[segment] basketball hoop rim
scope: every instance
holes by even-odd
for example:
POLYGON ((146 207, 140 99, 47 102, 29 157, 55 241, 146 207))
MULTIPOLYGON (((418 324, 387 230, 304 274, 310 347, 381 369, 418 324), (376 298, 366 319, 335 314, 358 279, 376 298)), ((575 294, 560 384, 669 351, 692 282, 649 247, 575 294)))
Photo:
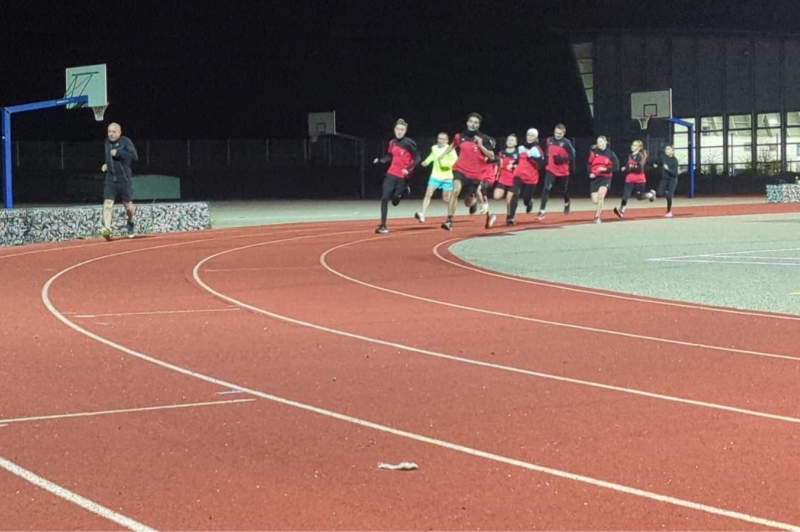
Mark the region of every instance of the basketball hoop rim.
POLYGON ((648 126, 649 120, 655 116, 653 115, 647 114, 649 115, 641 115, 636 118, 639 122, 642 130, 646 130, 648 126))
POLYGON ((102 106, 92 106, 91 108, 94 113, 95 119, 97 121, 103 121, 104 115, 105 112, 108 106, 109 105, 104 105, 102 106))

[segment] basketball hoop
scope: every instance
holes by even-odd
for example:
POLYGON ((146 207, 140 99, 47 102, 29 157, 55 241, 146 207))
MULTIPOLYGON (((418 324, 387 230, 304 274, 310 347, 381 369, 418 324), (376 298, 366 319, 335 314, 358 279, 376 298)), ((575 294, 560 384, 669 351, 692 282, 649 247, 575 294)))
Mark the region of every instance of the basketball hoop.
POLYGON ((310 140, 312 143, 316 143, 318 140, 318 133, 310 135, 310 140))
POLYGON ((641 130, 646 130, 648 127, 649 120, 651 119, 652 115, 643 115, 645 116, 641 116, 637 117, 637 121, 638 120, 640 124, 641 130))
POLYGON ((90 108, 93 110, 96 121, 103 121, 104 113, 107 108, 107 106, 96 106, 90 108))

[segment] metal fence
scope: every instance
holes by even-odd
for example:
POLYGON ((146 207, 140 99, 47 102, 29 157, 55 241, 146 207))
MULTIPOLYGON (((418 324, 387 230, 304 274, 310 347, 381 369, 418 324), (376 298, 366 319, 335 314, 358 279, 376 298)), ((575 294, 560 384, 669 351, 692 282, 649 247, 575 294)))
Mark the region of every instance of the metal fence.
MULTIPOLYGON (((136 165, 137 172, 145 172, 150 169, 167 168, 171 169, 218 168, 230 167, 251 168, 274 166, 294 166, 307 163, 314 159, 319 159, 331 166, 360 166, 358 143, 344 139, 322 137, 315 144, 306 139, 235 139, 213 140, 133 140, 140 157, 136 165)), ((104 163, 103 142, 18 141, 13 143, 13 167, 20 169, 43 169, 84 172, 97 170, 104 163)))
MULTIPOLYGON (((359 141, 343 137, 329 136, 312 143, 309 139, 133 140, 139 153, 139 160, 134 167, 135 174, 161 174, 179 177, 181 181, 181 198, 189 200, 280 198, 378 197, 385 166, 372 167, 372 159, 384 155, 388 139, 367 139, 359 141)), ((100 194, 103 188, 96 182, 102 180, 103 144, 101 140, 96 142, 18 141, 13 143, 12 161, 15 192, 20 201, 36 202, 53 201, 92 201, 86 190, 100 194)), ((569 185, 574 194, 589 193, 586 161, 593 139, 573 138, 577 153, 574 178, 569 185)), ((411 176, 411 187, 415 196, 424 192, 429 171, 420 169, 411 176)), ((711 192, 721 192, 734 185, 730 180, 708 179, 711 192)), ((415 138, 424 159, 436 139, 432 137, 415 138)), ((758 191, 761 183, 750 178, 730 191, 758 191)), ((666 139, 648 137, 647 144, 652 154, 659 153, 666 139)), ((622 161, 627 151, 627 144, 618 142, 614 145, 622 161)), ((612 193, 622 186, 622 179, 612 182, 612 193)), ((505 139, 497 138, 499 150, 505 145, 505 139)))

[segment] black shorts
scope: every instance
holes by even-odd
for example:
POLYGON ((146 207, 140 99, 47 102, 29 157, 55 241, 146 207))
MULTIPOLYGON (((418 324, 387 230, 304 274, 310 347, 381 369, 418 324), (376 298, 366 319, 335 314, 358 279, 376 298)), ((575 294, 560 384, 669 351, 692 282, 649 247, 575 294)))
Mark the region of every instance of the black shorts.
POLYGON ((597 193, 601 187, 606 187, 606 190, 610 188, 611 178, 597 177, 590 180, 590 193, 597 193))
POLYGON ((511 185, 502 184, 498 181, 495 185, 495 189, 501 189, 509 193, 515 194, 519 194, 524 184, 521 178, 516 175, 513 179, 513 184, 511 185))
POLYGON ((106 181, 104 185, 104 200, 118 201, 117 199, 124 203, 132 202, 131 185, 128 179, 121 181, 106 181))
POLYGON ((467 176, 459 171, 453 171, 454 180, 460 181, 462 184, 462 190, 464 190, 467 195, 473 195, 477 192, 478 188, 482 186, 483 180, 479 178, 475 178, 467 176))

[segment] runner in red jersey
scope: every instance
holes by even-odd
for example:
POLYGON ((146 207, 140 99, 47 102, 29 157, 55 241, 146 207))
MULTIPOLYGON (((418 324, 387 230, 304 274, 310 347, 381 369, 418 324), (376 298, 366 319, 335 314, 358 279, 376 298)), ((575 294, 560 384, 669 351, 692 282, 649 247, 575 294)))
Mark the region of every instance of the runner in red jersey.
POLYGON ((399 118, 394 127, 395 138, 389 142, 386 155, 380 159, 376 158, 374 164, 391 162, 384 179, 381 203, 381 222, 375 232, 382 234, 389 233, 386 223, 388 212, 388 204, 390 200, 394 206, 399 205, 402 195, 410 195, 410 188, 408 184, 408 178, 421 160, 415 142, 411 139, 405 136, 408 128, 407 122, 399 118))
POLYGON ((485 171, 487 159, 495 159, 490 138, 479 130, 482 118, 478 113, 473 113, 468 116, 467 129, 463 132, 455 135, 453 142, 448 149, 441 155, 440 159, 453 150, 458 149, 460 153, 458 159, 453 167, 454 187, 448 206, 448 217, 441 227, 446 230, 452 230, 453 218, 460 193, 462 189, 466 190, 467 195, 477 194, 485 171))
POLYGON ((498 158, 500 161, 500 169, 499 176, 494 188, 493 197, 497 201, 505 198, 507 215, 506 220, 506 225, 515 225, 514 214, 512 210, 512 205, 516 202, 522 186, 522 180, 519 174, 520 162, 520 150, 517 144, 518 140, 516 134, 511 134, 506 137, 506 148, 498 153, 498 158))
POLYGON ((633 141, 631 148, 631 152, 628 158, 628 162, 626 167, 622 167, 621 170, 626 173, 625 182, 620 208, 614 208, 614 213, 619 217, 623 219, 629 197, 633 194, 639 200, 648 200, 652 202, 655 200, 656 194, 655 190, 646 191, 646 180, 645 167, 648 155, 643 145, 642 141, 637 139, 633 141))
POLYGON ((512 218, 514 217, 518 204, 518 198, 521 197, 526 208, 526 213, 530 213, 533 208, 533 196, 534 190, 544 172, 544 152, 540 146, 538 140, 538 130, 535 128, 530 128, 526 133, 525 143, 519 149, 520 153, 518 174, 521 179, 522 183, 519 194, 515 196, 514 202, 512 204, 512 218))
POLYGON ((554 135, 546 140, 546 149, 547 163, 544 183, 541 200, 540 208, 537 218, 542 220, 545 216, 547 203, 554 184, 558 183, 559 187, 563 189, 564 205, 564 214, 570 214, 570 199, 568 186, 571 173, 571 167, 575 157, 575 150, 570 140, 565 138, 566 128, 563 124, 557 124, 554 130, 554 135))
POLYGON ((596 141, 595 145, 591 147, 588 162, 590 170, 589 172, 591 200, 597 205, 594 223, 601 223, 601 214, 605 197, 608 191, 614 172, 619 171, 619 162, 617 156, 610 148, 610 144, 605 136, 599 136, 596 141))

